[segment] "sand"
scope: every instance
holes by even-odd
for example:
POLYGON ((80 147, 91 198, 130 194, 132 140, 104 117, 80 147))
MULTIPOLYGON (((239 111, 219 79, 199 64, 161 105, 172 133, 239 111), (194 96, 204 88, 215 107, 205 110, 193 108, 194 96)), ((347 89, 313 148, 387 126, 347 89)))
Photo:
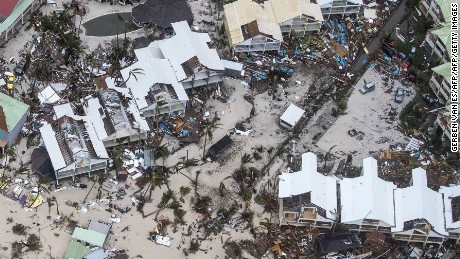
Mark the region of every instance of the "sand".
POLYGON ((406 88, 414 93, 404 97, 404 101, 401 103, 394 102, 394 96, 395 92, 398 87, 403 87, 399 81, 395 81, 393 89, 390 93, 385 93, 388 87, 383 86, 380 74, 369 68, 363 76, 354 87, 355 88, 348 100, 348 106, 345 112, 346 114, 339 117, 335 122, 325 133, 317 143, 317 147, 327 152, 332 146, 336 145, 331 152, 338 157, 343 158, 352 152, 354 157, 353 161, 354 165, 360 165, 363 159, 380 150, 388 149, 390 145, 400 144, 408 144, 406 136, 398 130, 399 114, 404 106, 414 97, 415 89, 406 88), (375 90, 367 93, 363 95, 357 90, 364 85, 364 79, 367 82, 374 82, 376 86, 375 90), (395 121, 386 120, 390 107, 394 107, 397 113, 395 121), (348 131, 354 129, 363 132, 362 140, 348 135, 348 131), (376 142, 383 138, 387 138, 388 142, 380 144, 376 142))

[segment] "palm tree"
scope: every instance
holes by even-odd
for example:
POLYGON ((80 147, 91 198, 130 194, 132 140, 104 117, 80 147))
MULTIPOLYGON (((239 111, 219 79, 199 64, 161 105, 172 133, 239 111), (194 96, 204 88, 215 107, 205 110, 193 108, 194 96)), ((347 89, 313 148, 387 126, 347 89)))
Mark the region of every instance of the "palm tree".
POLYGON ((125 81, 124 80, 120 86, 121 87, 125 87, 130 78, 133 77, 136 81, 138 80, 137 76, 139 75, 143 75, 145 74, 143 69, 141 68, 132 68, 134 69, 130 69, 128 76, 128 77, 125 81))
POLYGON ((206 155, 206 149, 207 139, 212 140, 213 136, 213 130, 217 129, 221 124, 217 122, 218 121, 214 119, 211 121, 206 120, 205 125, 205 130, 204 134, 205 140, 203 148, 203 154, 202 158, 204 162, 205 161, 206 155))
POLYGON ((329 160, 332 156, 331 152, 333 148, 337 146, 338 145, 335 145, 331 147, 325 155, 324 159, 324 163, 323 168, 326 168, 326 165, 329 160))

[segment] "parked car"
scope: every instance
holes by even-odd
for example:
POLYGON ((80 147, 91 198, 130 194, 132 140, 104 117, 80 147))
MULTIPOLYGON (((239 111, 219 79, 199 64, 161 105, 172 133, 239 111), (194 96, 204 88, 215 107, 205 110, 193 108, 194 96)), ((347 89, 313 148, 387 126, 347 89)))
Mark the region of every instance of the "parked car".
POLYGON ((24 72, 26 64, 26 60, 25 59, 21 59, 16 66, 14 70, 15 74, 20 75, 22 75, 24 72))
POLYGON ((375 88, 375 84, 373 83, 368 83, 366 84, 361 88, 358 90, 363 94, 364 94, 368 92, 373 91, 375 88))
POLYGON ((402 88, 397 88, 395 95, 394 101, 398 103, 402 103, 404 99, 405 90, 402 88))

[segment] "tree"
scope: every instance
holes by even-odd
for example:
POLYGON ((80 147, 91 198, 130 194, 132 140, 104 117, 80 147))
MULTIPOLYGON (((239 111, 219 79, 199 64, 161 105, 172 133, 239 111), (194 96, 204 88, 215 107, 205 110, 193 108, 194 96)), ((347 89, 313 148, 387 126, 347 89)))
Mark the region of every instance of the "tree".
POLYGON ((125 87, 127 83, 130 79, 132 76, 136 81, 138 80, 137 76, 139 75, 143 75, 145 74, 143 69, 141 68, 132 68, 134 69, 130 69, 128 74, 128 78, 125 81, 124 80, 120 86, 121 87, 125 87))
POLYGON ((218 120, 210 120, 212 121, 206 120, 204 124, 205 128, 204 135, 205 138, 204 139, 203 154, 202 158, 204 162, 205 161, 206 155, 206 149, 207 139, 212 140, 213 136, 213 131, 218 128, 221 124, 216 121, 218 120))

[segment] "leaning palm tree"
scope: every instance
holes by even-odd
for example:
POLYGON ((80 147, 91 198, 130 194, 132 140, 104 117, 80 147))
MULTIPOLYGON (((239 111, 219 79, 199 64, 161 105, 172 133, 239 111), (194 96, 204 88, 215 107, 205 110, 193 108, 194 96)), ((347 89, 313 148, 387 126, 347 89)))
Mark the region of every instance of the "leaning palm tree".
POLYGON ((202 158, 204 162, 206 158, 206 148, 207 140, 211 141, 213 137, 213 131, 218 128, 221 124, 216 121, 218 120, 214 120, 210 121, 206 120, 205 125, 205 130, 204 135, 205 139, 203 149, 203 154, 202 158))
POLYGON ((124 80, 120 86, 121 87, 125 87, 127 83, 130 79, 132 76, 136 81, 138 80, 137 76, 139 75, 143 75, 145 74, 143 69, 141 68, 132 68, 134 69, 130 69, 128 74, 128 78, 125 81, 124 80))

